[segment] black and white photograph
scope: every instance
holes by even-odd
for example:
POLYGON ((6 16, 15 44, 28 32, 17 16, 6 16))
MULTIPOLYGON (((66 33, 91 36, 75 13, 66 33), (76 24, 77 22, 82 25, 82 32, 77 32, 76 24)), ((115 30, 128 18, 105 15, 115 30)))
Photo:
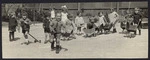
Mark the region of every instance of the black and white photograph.
POLYGON ((44 3, 3 3, 1 4, 1 8, 2 34, 2 58, 42 58, 48 59, 71 58, 148 58, 148 1, 124 1, 122 2, 62 2, 48 3, 50 2, 44 3))

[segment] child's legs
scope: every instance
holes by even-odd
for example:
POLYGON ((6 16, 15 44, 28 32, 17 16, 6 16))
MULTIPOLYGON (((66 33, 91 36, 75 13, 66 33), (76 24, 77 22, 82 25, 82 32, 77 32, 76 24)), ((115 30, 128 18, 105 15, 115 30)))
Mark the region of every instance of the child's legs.
POLYGON ((61 34, 59 33, 57 33, 56 36, 56 53, 60 53, 59 52, 61 48, 60 47, 60 38, 61 34))
POLYGON ((51 33, 48 33, 49 36, 49 40, 51 40, 51 33))
POLYGON ((20 31, 20 25, 19 23, 17 27, 18 31, 19 33, 20 31))
POLYGON ((53 42, 54 40, 54 34, 52 33, 50 33, 50 42, 53 42))
POLYGON ((66 33, 68 32, 64 33, 63 34, 64 39, 67 39, 68 35, 67 37, 68 34, 66 33))
POLYGON ((84 30, 83 32, 84 27, 81 27, 81 33, 84 33, 84 30))
POLYGON ((48 34, 49 30, 48 28, 44 28, 45 38, 45 42, 48 38, 49 32, 48 34))
POLYGON ((78 27, 78 32, 80 35, 81 31, 81 27, 78 27))
POLYGON ((9 38, 11 41, 12 32, 9 32, 9 38))
POLYGON ((113 32, 116 32, 116 29, 115 22, 113 22, 113 27, 112 25, 113 29, 113 32))
POLYGON ((47 31, 46 33, 45 31, 45 41, 46 41, 48 37, 47 38, 48 34, 47 31))
POLYGON ((65 32, 65 28, 61 28, 61 30, 62 34, 60 38, 63 39, 64 39, 63 33, 64 35, 66 31, 65 32))
POLYGON ((12 33, 12 38, 14 41, 14 30, 12 33))
POLYGON ((56 38, 56 34, 55 33, 51 33, 51 49, 54 49, 54 45, 55 43, 54 39, 56 38))
POLYGON ((113 21, 113 29, 115 29, 115 23, 113 21))
POLYGON ((79 27, 79 32, 81 32, 81 27, 79 27))
POLYGON ((77 33, 79 33, 79 27, 77 27, 77 33))
POLYGON ((26 30, 25 35, 25 39, 28 39, 28 32, 26 30))
POLYGON ((73 32, 72 30, 71 37, 76 38, 75 34, 73 32))
POLYGON ((22 30, 25 40, 28 41, 28 35, 29 31, 25 30, 22 30))
POLYGON ((56 45, 60 45, 60 38, 61 34, 59 33, 57 34, 56 35, 56 45))
POLYGON ((139 35, 141 35, 141 26, 142 28, 141 22, 139 22, 138 31, 139 31, 139 35))
POLYGON ((103 33, 104 28, 102 27, 104 27, 103 23, 100 27, 101 34, 102 33, 103 33))

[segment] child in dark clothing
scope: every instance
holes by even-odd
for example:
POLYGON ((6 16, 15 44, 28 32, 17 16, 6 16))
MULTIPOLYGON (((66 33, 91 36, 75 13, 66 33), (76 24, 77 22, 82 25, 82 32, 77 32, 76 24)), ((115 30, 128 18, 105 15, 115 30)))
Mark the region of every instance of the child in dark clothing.
POLYGON ((45 40, 44 44, 45 44, 49 41, 51 36, 50 33, 50 29, 49 24, 50 26, 50 22, 49 18, 50 20, 49 16, 45 16, 45 18, 43 24, 44 31, 45 35, 45 40), (48 38, 49 35, 49 40, 47 40, 48 38))
POLYGON ((24 43, 29 44, 30 42, 28 39, 28 34, 30 29, 31 21, 31 20, 27 18, 26 14, 23 14, 22 18, 20 20, 21 22, 22 32, 24 35, 26 42, 24 43))
POLYGON ((89 23, 87 23, 87 29, 91 29, 95 27, 94 24, 94 17, 91 17, 89 23))
POLYGON ((10 41, 14 40, 14 32, 16 31, 17 21, 15 17, 15 13, 12 13, 10 18, 9 21, 9 27, 8 25, 9 29, 9 39, 10 41))
POLYGON ((96 36, 95 33, 96 26, 95 23, 94 25, 95 21, 94 17, 91 17, 89 23, 87 23, 87 29, 84 29, 84 31, 87 37, 88 36, 93 36, 91 35, 96 36))
MULTIPOLYGON (((133 23, 138 26, 137 29, 138 27, 139 35, 141 35, 141 25, 142 17, 143 17, 139 10, 139 8, 135 8, 135 12, 131 15, 133 18, 133 23)), ((136 36, 136 31, 135 34, 136 36)))
MULTIPOLYGON (((60 50, 60 40, 61 32, 61 28, 64 27, 64 26, 61 20, 61 15, 62 14, 58 13, 56 15, 56 21, 53 21, 53 24, 51 25, 53 29, 52 30, 54 34, 54 38, 56 39, 56 53, 58 54, 60 50)), ((53 40, 51 43, 51 49, 54 50, 54 45, 55 41, 53 40)))

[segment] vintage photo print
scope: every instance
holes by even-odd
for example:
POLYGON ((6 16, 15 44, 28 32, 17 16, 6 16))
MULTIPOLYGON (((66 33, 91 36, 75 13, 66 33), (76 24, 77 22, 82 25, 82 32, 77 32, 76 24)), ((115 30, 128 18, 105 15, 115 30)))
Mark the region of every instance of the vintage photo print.
POLYGON ((45 3, 1 3, 2 9, 1 8, 2 14, 1 12, 2 19, 1 17, 2 25, 2 58, 7 58, 5 59, 14 58, 43 58, 47 59, 72 58, 130 58, 148 58, 148 1, 128 1, 124 2, 69 2, 45 3))

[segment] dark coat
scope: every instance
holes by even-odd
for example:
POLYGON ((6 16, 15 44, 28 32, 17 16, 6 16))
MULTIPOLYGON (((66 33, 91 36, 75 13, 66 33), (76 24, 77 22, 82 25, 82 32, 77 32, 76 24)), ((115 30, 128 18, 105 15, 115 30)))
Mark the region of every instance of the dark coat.
POLYGON ((12 16, 9 20, 9 30, 12 31, 16 31, 17 22, 16 18, 12 18, 12 16))
POLYGON ((30 28, 31 20, 27 18, 25 19, 21 19, 20 22, 21 20, 21 24, 22 30, 29 30, 30 28))
POLYGON ((64 26, 62 22, 63 21, 52 21, 52 23, 50 23, 51 27, 50 29, 52 29, 54 33, 61 33, 62 27, 64 26))
POLYGON ((50 28, 49 25, 50 25, 50 21, 47 19, 45 19, 43 23, 43 27, 46 28, 50 28))
POLYGON ((133 17, 133 21, 136 25, 137 24, 141 21, 139 19, 143 18, 141 17, 143 16, 139 13, 135 13, 131 15, 133 17))

